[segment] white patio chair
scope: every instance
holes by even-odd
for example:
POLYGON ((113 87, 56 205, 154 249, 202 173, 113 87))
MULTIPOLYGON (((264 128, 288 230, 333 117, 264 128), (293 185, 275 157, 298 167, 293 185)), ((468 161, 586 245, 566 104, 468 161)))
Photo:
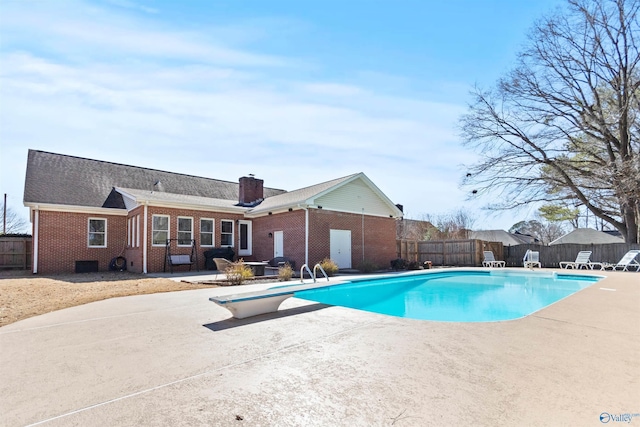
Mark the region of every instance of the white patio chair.
POLYGON ((523 262, 524 268, 532 268, 536 266, 540 268, 541 268, 541 264, 539 260, 539 252, 537 251, 527 250, 523 259, 523 262))
POLYGON ((615 270, 622 269, 622 271, 632 271, 628 268, 636 268, 636 272, 640 271, 640 263, 634 259, 640 254, 640 250, 630 250, 625 254, 617 264, 605 264, 602 269, 610 269, 615 270))
POLYGON ((505 267, 506 264, 505 261, 500 261, 496 260, 494 255, 492 251, 483 251, 484 255, 484 259, 482 265, 485 267, 505 267))
POLYGON ((569 262, 559 262, 560 268, 569 269, 567 268, 577 269, 584 268, 588 269, 592 269, 593 267, 590 262, 590 257, 592 253, 591 251, 580 251, 577 256, 575 261, 569 262))

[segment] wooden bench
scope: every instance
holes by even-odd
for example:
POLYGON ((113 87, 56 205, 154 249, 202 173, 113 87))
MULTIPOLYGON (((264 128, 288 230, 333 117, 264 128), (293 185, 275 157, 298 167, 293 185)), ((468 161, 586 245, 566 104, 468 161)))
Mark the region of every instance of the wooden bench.
POLYGON ((191 265, 193 265, 193 262, 191 260, 191 256, 189 255, 170 255, 169 258, 170 271, 173 273, 173 266, 176 265, 189 265, 189 270, 191 270, 191 265))
POLYGON ((246 293, 215 297, 208 298, 209 300, 230 311, 234 318, 241 319, 262 314, 276 312, 283 301, 293 296, 295 292, 303 290, 313 289, 331 286, 332 285, 314 283, 300 285, 282 286, 260 291, 246 292, 246 293))

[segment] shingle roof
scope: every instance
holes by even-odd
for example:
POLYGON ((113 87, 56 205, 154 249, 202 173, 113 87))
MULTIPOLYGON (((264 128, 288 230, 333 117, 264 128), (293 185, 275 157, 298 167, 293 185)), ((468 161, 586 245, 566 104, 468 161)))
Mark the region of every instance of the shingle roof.
POLYGON ((186 205, 199 206, 211 208, 219 208, 234 209, 240 211, 246 211, 248 208, 239 207, 236 200, 222 199, 171 193, 145 190, 122 188, 116 187, 117 191, 131 196, 139 202, 143 201, 165 203, 170 203, 180 205, 186 205))
POLYGON ((506 246, 513 246, 523 244, 528 242, 523 239, 519 236, 508 232, 503 230, 479 230, 475 231, 470 231, 470 239, 476 239, 491 242, 502 242, 506 246))
MULTIPOLYGON (((24 202, 99 207, 103 205, 113 187, 119 187, 152 191, 155 183, 159 183, 154 189, 169 193, 238 201, 239 183, 157 170, 34 150, 29 150, 25 183, 24 202)), ((286 192, 282 190, 264 187, 265 198, 286 192)))
POLYGON ((594 229, 586 228, 578 228, 549 243, 549 245, 564 244, 596 244, 619 243, 624 243, 623 239, 611 235, 594 229))

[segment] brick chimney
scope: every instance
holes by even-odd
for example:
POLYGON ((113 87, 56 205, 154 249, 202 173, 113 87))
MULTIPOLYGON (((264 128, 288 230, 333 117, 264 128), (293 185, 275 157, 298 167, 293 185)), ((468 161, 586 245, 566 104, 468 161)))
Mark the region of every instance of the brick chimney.
POLYGON ((263 189, 263 179, 257 179, 252 176, 248 177, 241 177, 239 180, 239 205, 256 205, 263 200, 264 196, 263 189))

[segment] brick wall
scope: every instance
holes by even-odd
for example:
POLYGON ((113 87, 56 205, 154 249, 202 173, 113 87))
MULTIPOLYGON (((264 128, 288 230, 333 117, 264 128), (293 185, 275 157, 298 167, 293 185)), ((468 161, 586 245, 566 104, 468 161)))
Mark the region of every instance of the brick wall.
MULTIPOLYGON (((98 260, 100 271, 107 271, 110 261, 124 250, 128 270, 142 273, 144 228, 143 207, 130 212, 128 217, 118 216, 40 211, 40 222, 38 264, 38 272, 43 274, 64 273, 74 272, 76 260, 98 260), (107 248, 87 248, 88 217, 107 218, 107 248), (127 247, 127 219, 140 215, 140 247, 127 247)), ((351 230, 352 267, 357 268, 363 259, 375 263, 381 267, 388 267, 389 261, 396 257, 395 237, 396 233, 396 219, 364 216, 364 248, 362 242, 362 215, 334 212, 326 210, 310 209, 309 214, 309 262, 311 266, 330 255, 330 229, 351 230)), ((305 212, 299 210, 252 219, 253 255, 243 257, 247 262, 273 259, 274 244, 273 233, 283 231, 284 255, 294 260, 298 269, 305 263, 305 212)), ((243 214, 233 214, 164 208, 149 206, 147 216, 148 272, 163 272, 166 250, 164 245, 152 247, 152 215, 168 215, 170 219, 170 238, 177 238, 177 217, 182 216, 193 218, 193 229, 200 270, 205 269, 204 251, 210 249, 200 245, 200 218, 214 219, 214 247, 220 247, 221 220, 229 220, 234 222, 234 249, 237 255, 238 241, 238 220, 244 219, 243 214)), ((175 254, 191 254, 191 247, 178 247, 176 242, 172 242, 171 252, 175 254)), ((183 270, 188 267, 176 267, 183 270)))
MULTIPOLYGON (((148 260, 147 262, 148 272, 163 272, 166 250, 165 245, 157 246, 152 246, 152 215, 169 215, 170 226, 169 229, 171 239, 177 238, 177 231, 178 227, 177 222, 178 216, 193 218, 193 229, 198 260, 198 266, 201 270, 205 269, 205 261, 204 252, 211 247, 202 247, 200 243, 200 218, 214 219, 214 247, 220 247, 221 238, 220 234, 221 230, 221 220, 229 220, 234 222, 234 250, 237 255, 238 249, 238 228, 237 220, 244 219, 244 215, 240 214, 236 214, 165 208, 149 206, 148 209, 148 234, 147 238, 148 250, 148 260)), ((188 247, 178 247, 177 242, 173 241, 171 248, 171 254, 190 254, 192 250, 188 247)), ((188 269, 188 266, 174 267, 174 271, 182 271, 188 269)), ((168 265, 166 270, 169 271, 168 265)), ((195 269, 194 265, 191 269, 195 269)))
MULTIPOLYGON (((111 260, 115 257, 119 256, 125 247, 126 241, 126 217, 109 215, 60 212, 39 211, 38 252, 38 274, 74 273, 75 269, 75 262, 85 260, 98 261, 99 271, 107 271, 111 260), (88 248, 88 218, 103 218, 107 220, 107 248, 88 248)), ((33 230, 34 239, 37 231, 33 230)))
POLYGON ((309 214, 309 227, 310 231, 309 242, 309 264, 313 265, 325 258, 330 257, 330 229, 351 230, 351 260, 353 268, 357 268, 362 263, 364 250, 364 260, 375 263, 381 268, 389 267, 389 261, 396 257, 396 219, 364 215, 364 248, 363 244, 363 215, 344 213, 318 209, 310 209, 309 214))
POLYGON ((284 256, 288 257, 294 260, 298 269, 304 264, 305 258, 305 213, 302 209, 296 211, 281 213, 258 218, 253 220, 253 251, 254 255, 252 259, 261 261, 273 259, 274 255, 274 242, 273 233, 277 231, 283 231, 283 248, 284 256), (269 233, 273 234, 269 237, 269 233))

